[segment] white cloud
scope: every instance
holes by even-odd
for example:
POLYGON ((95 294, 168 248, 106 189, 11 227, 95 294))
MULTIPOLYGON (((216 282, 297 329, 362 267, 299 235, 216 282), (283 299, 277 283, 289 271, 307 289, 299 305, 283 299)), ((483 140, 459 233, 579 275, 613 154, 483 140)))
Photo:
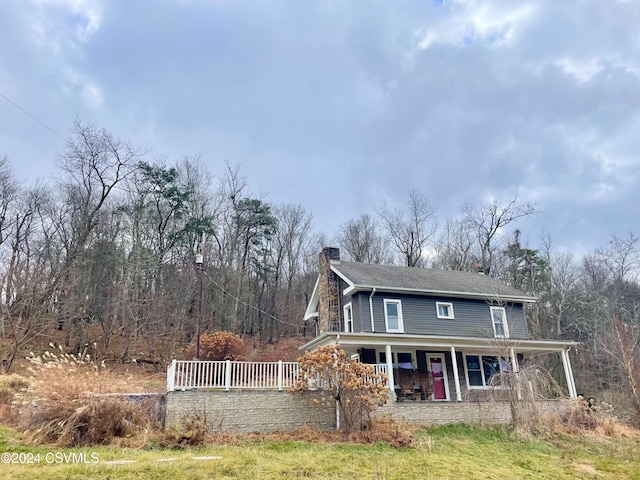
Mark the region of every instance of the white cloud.
POLYGON ((565 57, 555 62, 562 70, 576 78, 581 83, 587 82, 594 76, 603 70, 603 67, 600 61, 600 58, 593 58, 586 60, 580 60, 565 57))
POLYGON ((424 28, 418 44, 419 48, 424 49, 438 43, 462 46, 474 43, 480 43, 493 47, 498 47, 508 45, 513 42, 518 29, 535 16, 535 7, 529 4, 514 6, 510 4, 494 4, 486 2, 469 1, 452 3, 449 15, 440 18, 438 22, 424 28))
POLYGON ((81 90, 80 95, 85 105, 90 108, 95 109, 102 107, 104 100, 104 96, 102 91, 99 87, 94 84, 89 83, 85 83, 81 90))
POLYGON ((31 26, 41 46, 47 47, 57 54, 68 44, 74 46, 84 43, 100 28, 103 16, 103 6, 100 0, 32 0, 35 7, 32 17, 32 22, 31 26))

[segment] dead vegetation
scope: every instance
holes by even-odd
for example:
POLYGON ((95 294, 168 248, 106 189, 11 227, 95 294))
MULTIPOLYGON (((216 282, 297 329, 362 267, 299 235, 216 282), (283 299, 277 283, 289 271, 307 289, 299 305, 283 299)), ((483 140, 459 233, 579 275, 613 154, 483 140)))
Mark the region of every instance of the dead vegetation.
POLYGON ((557 414, 545 417, 539 422, 537 434, 541 436, 551 436, 559 434, 582 435, 594 438, 633 438, 640 437, 640 430, 636 429, 620 420, 612 406, 604 402, 596 405, 580 397, 574 400, 568 401, 568 405, 565 410, 557 414))
POLYGON ((97 365, 87 356, 82 358, 62 351, 56 352, 47 351, 41 356, 29 355, 29 377, 10 380, 4 390, 1 421, 24 431, 29 442, 34 445, 48 444, 64 447, 75 446, 104 445, 112 443, 114 439, 138 439, 135 443, 141 443, 140 437, 148 437, 157 427, 158 417, 154 401, 140 397, 122 396, 116 392, 136 391, 129 379, 111 372, 103 365, 97 365))
POLYGON ((260 441, 282 442, 293 441, 328 444, 337 443, 370 444, 384 442, 395 448, 411 447, 415 445, 417 440, 415 433, 417 428, 406 423, 397 422, 388 416, 373 420, 369 428, 359 431, 348 432, 344 431, 323 431, 316 428, 305 427, 289 432, 258 433, 244 434, 225 432, 211 434, 207 428, 205 420, 199 416, 194 416, 187 420, 181 428, 173 427, 156 436, 154 441, 160 448, 175 448, 179 449, 209 444, 220 445, 240 445, 260 441))

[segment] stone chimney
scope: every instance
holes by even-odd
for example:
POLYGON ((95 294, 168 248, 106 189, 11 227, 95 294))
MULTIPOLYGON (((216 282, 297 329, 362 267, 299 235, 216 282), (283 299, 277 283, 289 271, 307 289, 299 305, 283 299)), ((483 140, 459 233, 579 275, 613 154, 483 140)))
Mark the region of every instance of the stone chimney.
POLYGON ((340 262, 340 252, 338 248, 332 247, 325 247, 319 255, 319 263, 320 275, 318 287, 319 298, 318 311, 318 322, 319 334, 329 331, 340 331, 340 309, 339 286, 339 280, 337 276, 330 268, 332 263, 337 264, 340 262))

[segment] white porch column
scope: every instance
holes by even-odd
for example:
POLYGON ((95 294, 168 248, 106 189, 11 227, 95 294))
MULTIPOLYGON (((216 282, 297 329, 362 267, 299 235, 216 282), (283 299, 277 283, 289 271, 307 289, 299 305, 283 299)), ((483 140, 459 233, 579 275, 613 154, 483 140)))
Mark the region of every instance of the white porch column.
POLYGON ((574 397, 572 398, 577 398, 577 390, 575 384, 575 380, 573 374, 571 362, 570 363, 569 349, 565 350, 566 354, 567 364, 571 380, 574 397))
POLYGON ((456 391, 456 399, 459 403, 462 401, 461 392, 460 382, 458 368, 456 353, 455 347, 451 345, 451 354, 452 366, 454 375, 454 379, 456 391))
POLYGON ((515 350, 512 346, 510 349, 510 356, 511 356, 513 372, 515 376, 517 385, 517 399, 522 400, 519 366, 516 353, 515 354, 515 350))
POLYGON ((393 371, 393 361, 391 349, 391 345, 385 345, 385 352, 387 368, 388 386, 389 389, 393 394, 392 398, 395 398, 395 383, 393 371))
POLYGON ((570 398, 577 398, 577 394, 573 380, 567 351, 563 349, 561 352, 561 357, 568 387, 568 391, 570 398))

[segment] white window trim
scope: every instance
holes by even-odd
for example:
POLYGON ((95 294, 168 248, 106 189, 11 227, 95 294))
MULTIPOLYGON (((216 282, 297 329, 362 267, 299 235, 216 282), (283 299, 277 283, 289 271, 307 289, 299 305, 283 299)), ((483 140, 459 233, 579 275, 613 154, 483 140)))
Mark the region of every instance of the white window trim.
POLYGON ((509 338, 509 333, 507 317, 506 312, 504 307, 498 307, 490 306, 490 315, 491 323, 493 330, 495 338, 509 338), (502 324, 504 335, 498 335, 496 331, 493 313, 495 311, 502 311, 502 324))
POLYGON ((384 309, 385 323, 386 332, 391 333, 404 333, 402 306, 401 300, 391 299, 384 299, 383 301, 384 305, 384 309), (388 304, 398 304, 398 329, 391 329, 389 328, 387 308, 388 304))
POLYGON ((455 319, 454 315, 453 304, 449 302, 436 302, 436 310, 437 318, 446 319, 455 319), (439 307, 441 306, 448 306, 450 315, 446 316, 440 315, 439 307))
MULTIPOLYGON (((485 377, 483 357, 495 357, 499 358, 500 372, 504 373, 503 366, 502 368, 504 358, 499 355, 486 354, 480 353, 466 353, 463 354, 465 378, 466 378, 467 389, 474 390, 501 389, 505 387, 499 385, 493 386, 487 385, 487 381, 485 377), (480 370, 483 386, 471 385, 470 384, 468 372, 467 356, 479 356, 480 370)), ((506 364, 511 365, 508 359, 506 364)))
POLYGON ((350 302, 343 306, 344 326, 344 332, 347 333, 352 333, 354 332, 353 323, 353 313, 352 302, 350 302), (347 316, 347 311, 350 311, 351 325, 351 330, 348 329, 347 316))

